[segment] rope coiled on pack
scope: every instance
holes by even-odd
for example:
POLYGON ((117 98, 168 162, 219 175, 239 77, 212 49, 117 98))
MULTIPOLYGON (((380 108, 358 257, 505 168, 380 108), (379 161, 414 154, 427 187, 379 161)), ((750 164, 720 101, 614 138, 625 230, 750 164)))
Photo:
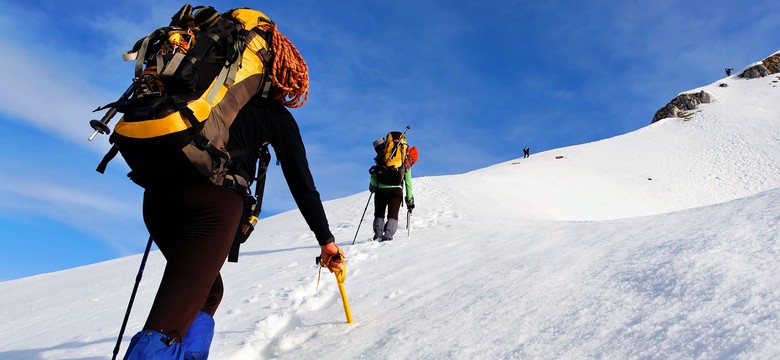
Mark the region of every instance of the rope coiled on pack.
POLYGON ((295 46, 291 43, 289 39, 278 31, 276 24, 261 24, 262 29, 270 33, 272 37, 271 41, 274 55, 270 76, 273 84, 277 87, 278 91, 275 95, 275 99, 284 105, 290 108, 296 108, 300 107, 307 101, 308 95, 309 78, 307 65, 295 46))

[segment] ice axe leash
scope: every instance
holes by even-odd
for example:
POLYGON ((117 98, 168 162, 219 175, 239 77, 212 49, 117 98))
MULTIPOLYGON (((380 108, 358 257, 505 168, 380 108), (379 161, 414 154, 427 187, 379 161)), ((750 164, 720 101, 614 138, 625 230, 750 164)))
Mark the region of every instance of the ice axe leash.
POLYGON ((331 256, 331 260, 335 257, 340 257, 342 260, 342 268, 332 266, 328 263, 325 263, 323 259, 319 256, 316 257, 316 262, 319 267, 317 286, 318 288, 322 268, 328 268, 335 276, 341 297, 348 325, 352 323, 352 318, 344 283, 346 276, 346 260, 339 250, 339 254, 331 256))
POLYGON ((352 245, 356 244, 355 243, 355 241, 359 232, 360 227, 363 221, 365 214, 370 203, 371 198, 373 194, 373 192, 371 192, 369 196, 368 200, 365 207, 359 223, 357 229, 356 233, 353 239, 352 245))
POLYGON ((135 282, 122 324, 120 330, 119 334, 113 353, 112 360, 116 359, 119 351, 122 339, 131 311, 132 307, 144 270, 153 241, 153 240, 150 234, 140 266, 138 273, 137 273, 135 282))

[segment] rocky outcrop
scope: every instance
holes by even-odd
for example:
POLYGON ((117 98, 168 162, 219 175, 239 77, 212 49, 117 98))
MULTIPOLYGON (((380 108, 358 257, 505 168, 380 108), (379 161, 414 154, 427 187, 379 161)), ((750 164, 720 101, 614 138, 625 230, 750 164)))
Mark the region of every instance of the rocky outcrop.
POLYGON ((780 72, 780 52, 774 54, 763 60, 748 67, 739 74, 738 77, 750 79, 755 78, 762 77, 780 72))
POLYGON ((667 118, 682 118, 687 119, 693 115, 693 111, 697 108, 699 104, 706 103, 710 103, 712 100, 712 95, 702 90, 697 93, 687 93, 679 95, 665 106, 656 112, 651 123, 667 118))

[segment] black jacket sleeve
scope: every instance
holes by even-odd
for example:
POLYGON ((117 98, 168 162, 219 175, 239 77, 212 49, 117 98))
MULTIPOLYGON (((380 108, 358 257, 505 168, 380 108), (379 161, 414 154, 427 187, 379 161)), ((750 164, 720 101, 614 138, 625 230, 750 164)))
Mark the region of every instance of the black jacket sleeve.
POLYGON ((251 100, 238 114, 230 130, 230 140, 227 147, 229 151, 247 149, 250 154, 234 159, 234 170, 241 171, 254 175, 258 158, 255 150, 265 143, 270 143, 273 147, 286 181, 293 197, 301 213, 321 246, 334 241, 322 203, 309 168, 304 144, 302 140, 299 128, 292 114, 282 105, 275 101, 258 97, 251 100))

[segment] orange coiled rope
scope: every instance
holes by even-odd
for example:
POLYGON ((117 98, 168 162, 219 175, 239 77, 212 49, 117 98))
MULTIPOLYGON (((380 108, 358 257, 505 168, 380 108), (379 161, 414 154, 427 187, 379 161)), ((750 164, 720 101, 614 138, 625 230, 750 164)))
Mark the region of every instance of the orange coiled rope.
POLYGON ((272 37, 271 41, 273 54, 273 62, 270 75, 272 82, 277 88, 278 91, 274 97, 284 105, 290 108, 297 108, 303 105, 307 101, 309 80, 307 65, 295 46, 291 43, 289 39, 278 31, 276 24, 264 24, 260 26, 262 29, 271 33, 272 37))

